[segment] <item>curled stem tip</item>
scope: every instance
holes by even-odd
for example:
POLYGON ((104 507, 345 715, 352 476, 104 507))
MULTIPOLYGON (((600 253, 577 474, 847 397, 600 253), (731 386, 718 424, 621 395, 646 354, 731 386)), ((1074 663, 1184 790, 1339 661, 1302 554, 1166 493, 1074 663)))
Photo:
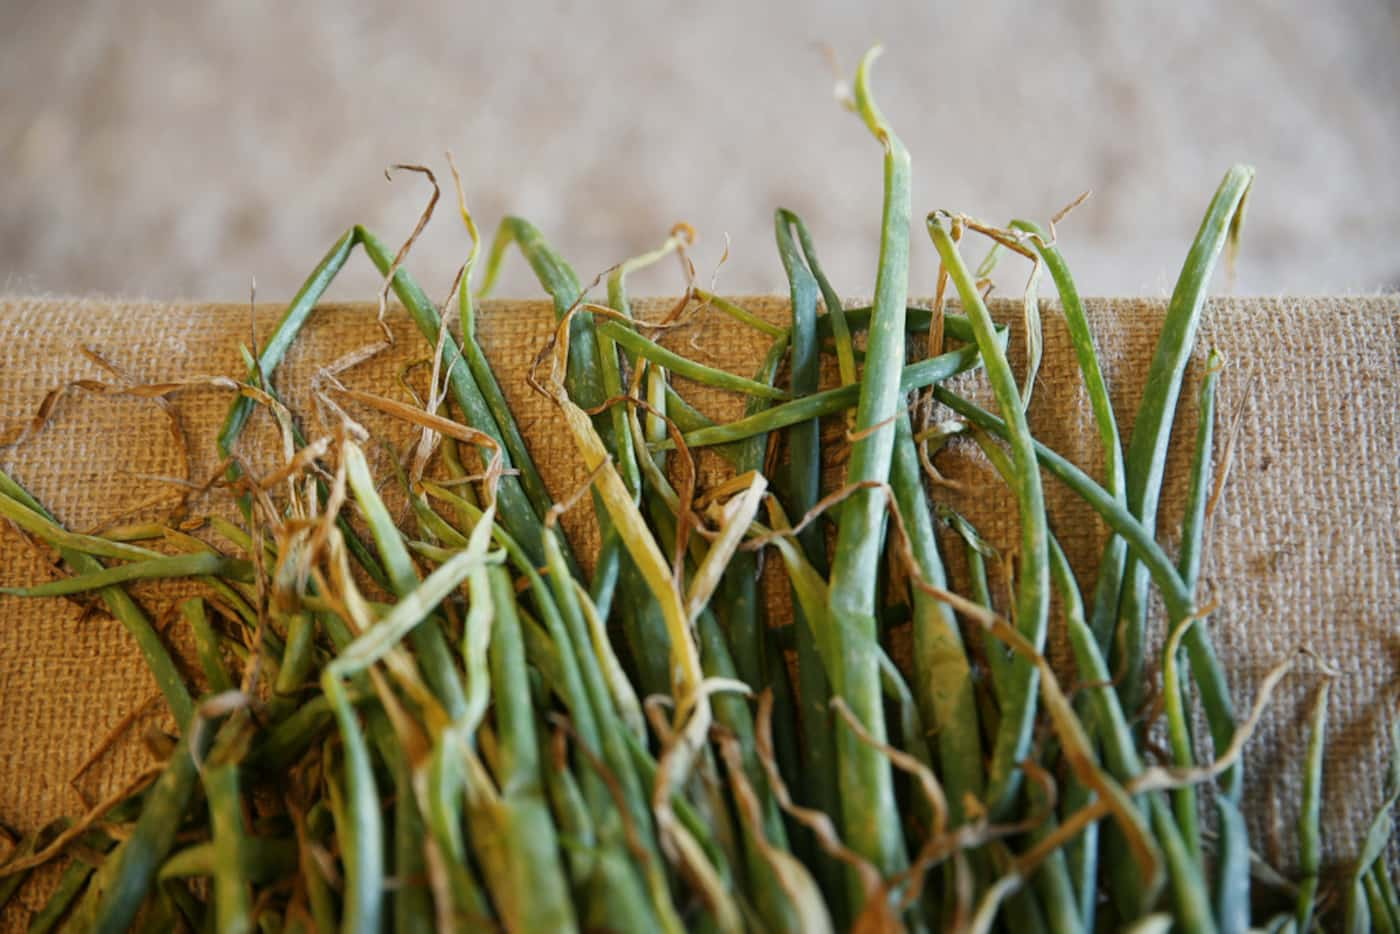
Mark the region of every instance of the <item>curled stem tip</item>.
POLYGON ((844 103, 859 115, 870 131, 891 154, 904 152, 903 145, 890 127, 887 121, 876 105, 870 90, 869 81, 870 70, 874 62, 883 53, 883 47, 877 44, 871 47, 864 55, 857 69, 854 81, 854 96, 844 103))
POLYGON ((468 259, 468 265, 473 264, 478 254, 480 238, 478 229, 467 205, 461 177, 453 153, 449 150, 444 153, 453 178, 457 201, 459 214, 472 242, 468 259))

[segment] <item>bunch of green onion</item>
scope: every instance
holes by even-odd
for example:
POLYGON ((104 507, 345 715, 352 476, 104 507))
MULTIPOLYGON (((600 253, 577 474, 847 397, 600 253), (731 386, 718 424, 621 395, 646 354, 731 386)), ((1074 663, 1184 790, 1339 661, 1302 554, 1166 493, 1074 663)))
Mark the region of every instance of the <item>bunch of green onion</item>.
POLYGON ((1278 670, 1242 716, 1214 650, 1197 588, 1210 495, 1218 361, 1213 357, 1201 384, 1188 505, 1175 558, 1158 545, 1157 508, 1177 404, 1213 267, 1238 230, 1253 170, 1231 168, 1212 200, 1174 291, 1130 439, 1121 439, 1079 293, 1051 232, 1021 220, 1001 229, 937 211, 926 227, 941 264, 934 308, 909 308, 910 157, 869 95, 870 53, 856 74, 852 107, 883 148, 885 189, 878 270, 871 307, 848 309, 822 271, 810 233, 797 215, 776 212, 775 235, 790 287, 791 323, 784 328, 693 286, 687 296, 767 335, 772 346, 755 375, 723 373, 664 347, 630 314, 627 273, 685 249, 687 232, 611 270, 599 302, 528 222, 507 218, 488 255, 485 287, 473 295, 477 232, 463 204, 474 247, 453 288, 462 321, 460 346, 396 255, 359 226, 335 243, 248 367, 218 442, 242 521, 209 520, 205 539, 169 527, 103 537, 68 532, 17 482, 0 472, 0 515, 59 552, 71 576, 6 591, 38 597, 92 594, 137 640, 181 732, 160 766, 87 814, 32 834, 0 868, 0 906, 41 863, 67 857, 67 869, 31 929, 244 931, 609 930, 1182 930, 1308 930, 1323 920, 1355 930, 1400 928, 1400 906, 1383 858, 1398 781, 1333 899, 1320 898, 1319 809, 1327 687, 1320 689, 1306 759, 1297 854, 1303 877, 1290 883, 1255 862, 1241 811, 1243 746, 1278 670), (434 352, 430 397, 413 405, 349 389, 323 373, 323 434, 308 439, 269 378, 353 247, 364 247, 434 352), (475 335, 474 306, 515 244, 553 300, 559 323, 531 378, 556 404, 584 467, 602 544, 587 576, 558 527, 563 510, 546 488, 475 335), (1034 439, 1025 419, 1039 360, 1037 279, 1046 269, 1058 292, 1103 449, 1103 475, 1096 479, 1034 439), (956 433, 977 444, 1014 494, 1020 523, 1010 603, 998 606, 988 582, 989 547, 965 518, 932 506, 925 480, 938 446, 956 433), (958 240, 971 230, 1034 263, 1026 298, 1027 375, 1019 384, 958 240), (336 403, 348 400, 412 422, 422 438, 398 475, 410 521, 399 527, 369 466, 367 433, 336 403), (1112 530, 1090 590, 1075 576, 1045 516, 1045 477, 1087 500, 1112 530), (127 583, 188 577, 202 590, 179 606, 197 649, 198 689, 186 680, 127 583), (238 465, 236 440, 257 407, 271 411, 284 437, 284 468, 258 479, 238 465), (745 416, 717 425, 684 400, 672 376, 744 396, 745 416), (844 481, 824 485, 820 419, 842 421, 850 447, 844 481), (792 595, 794 625, 769 627, 760 583, 765 557, 792 595), (707 446, 733 465, 731 480, 700 490, 692 452, 707 446), (996 415, 950 390, 952 376, 982 370, 996 415), (1166 608, 1165 648, 1154 663, 1147 610, 1154 590, 1166 608), (1050 625, 1062 626, 1073 669, 1057 672, 1044 656, 1050 625), (942 548, 964 549, 970 579, 952 591, 942 548), (1164 716, 1144 718, 1148 677, 1160 668, 1164 716), (891 659, 891 631, 912 633, 909 657, 891 659), (835 356, 840 385, 820 388, 823 355, 835 356), (911 360, 909 335, 927 335, 927 354, 911 360), (1169 759, 1147 742, 1160 727, 1169 759), (950 282, 961 313, 943 308, 950 282), (1198 706, 1209 735, 1191 730, 1198 706))

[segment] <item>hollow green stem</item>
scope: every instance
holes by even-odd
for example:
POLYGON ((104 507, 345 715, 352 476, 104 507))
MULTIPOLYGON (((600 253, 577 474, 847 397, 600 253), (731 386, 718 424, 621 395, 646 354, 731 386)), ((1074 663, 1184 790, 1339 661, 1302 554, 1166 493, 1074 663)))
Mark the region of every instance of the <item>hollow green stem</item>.
MULTIPOLYGON (((802 802, 839 821, 841 814, 841 800, 836 778, 836 752, 830 708, 831 686, 817 647, 811 621, 804 615, 800 602, 794 601, 794 619, 802 737, 802 802)), ((801 221, 782 209, 775 214, 775 230, 779 252, 788 278, 793 323, 790 329, 792 405, 800 405, 818 392, 820 358, 816 330, 817 281, 792 242, 791 227, 801 221)), ((822 459, 819 420, 815 417, 792 425, 787 433, 789 457, 785 507, 795 516, 805 515, 820 500, 822 459)), ((815 842, 806 841, 815 876, 834 903, 828 907, 836 918, 845 918, 845 906, 837 900, 840 894, 840 868, 833 861, 819 856, 815 842)), ((815 523, 799 534, 798 543, 808 561, 822 574, 827 562, 825 531, 815 523)))
MULTIPOLYGON (((1072 344, 1084 382, 1103 451, 1104 463, 1103 488, 1117 499, 1125 502, 1123 451, 1111 399, 1099 362, 1096 346, 1076 284, 1062 255, 1050 237, 1034 222, 1017 220, 1011 226, 1028 234, 1029 242, 1049 271, 1058 293, 1072 344)), ((1101 646, 1107 652, 1116 613, 1126 553, 1126 544, 1116 535, 1105 547, 1094 597, 1090 624, 1100 640, 1101 646)))
POLYGON ((1321 830, 1320 821, 1326 729, 1330 683, 1324 682, 1318 692, 1311 716, 1310 731, 1305 758, 1302 797, 1298 820, 1298 858, 1300 880, 1294 915, 1298 932, 1305 932, 1310 929, 1318 890, 1321 867, 1321 830))
MULTIPOLYGON (((131 597, 119 586, 108 586, 98 592, 108 610, 117 618, 137 644, 149 669, 177 723, 188 723, 194 707, 183 677, 150 620, 131 597)), ((6 473, 0 469, 0 501, 11 500, 56 525, 56 520, 21 486, 6 473)), ((59 547, 59 553, 65 563, 78 574, 95 574, 105 570, 100 562, 89 554, 67 547, 59 547)))
MULTIPOLYGON (((949 273, 976 332, 977 342, 995 399, 1005 421, 1014 474, 1010 481, 1018 502, 1021 525, 1019 581, 1016 603, 1016 626, 1039 652, 1046 637, 1049 605, 1048 547, 1044 500, 1034 446, 1016 382, 1004 352, 996 340, 995 325, 943 219, 937 214, 929 216, 928 229, 944 267, 949 273)), ((1001 720, 988 774, 987 803, 993 814, 1006 814, 1020 785, 1019 763, 1029 748, 1036 710, 1038 672, 1027 660, 1018 657, 1012 661, 1013 687, 1002 705, 1001 720)))
MULTIPOLYGON (((1254 176, 1253 168, 1238 165, 1229 169, 1209 207, 1187 257, 1168 306, 1157 348, 1150 366, 1125 459, 1127 506, 1149 531, 1154 530, 1174 415, 1182 382, 1205 303, 1209 280, 1227 240, 1237 240, 1247 195, 1254 176)), ((1149 574, 1130 556, 1125 567, 1115 640, 1119 691, 1128 709, 1137 709, 1142 704, 1145 680, 1143 674, 1149 574)))

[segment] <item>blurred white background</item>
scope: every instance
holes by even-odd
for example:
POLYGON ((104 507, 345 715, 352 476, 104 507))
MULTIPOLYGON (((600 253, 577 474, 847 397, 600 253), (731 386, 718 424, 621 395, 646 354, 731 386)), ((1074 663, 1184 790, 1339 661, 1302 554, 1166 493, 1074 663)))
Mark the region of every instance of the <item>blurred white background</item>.
MULTIPOLYGON (((887 52, 874 72, 877 99, 914 154, 916 218, 939 206, 1003 222, 1014 215, 1044 219, 1086 187, 1096 193, 1061 229, 1062 245, 1088 295, 1167 293, 1208 197, 1231 161, 1258 166, 1236 291, 1254 293, 1368 292, 1400 285, 1400 6, 1389 0, 1129 4, 1118 2, 855 4, 793 0, 765 5, 726 0, 698 3, 386 2, 2 0, 0 21, 0 291, 243 300, 255 274, 261 299, 285 299, 344 227, 362 221, 396 242, 408 233, 426 195, 419 177, 381 175, 393 161, 428 162, 447 176, 443 150, 454 150, 484 231, 506 211, 530 217, 586 277, 658 243, 680 218, 700 229, 696 257, 707 280, 728 232, 733 250, 717 281, 729 293, 786 290, 770 234, 774 206, 805 214, 839 290, 855 296, 872 289, 880 208, 880 149, 857 120, 833 103, 831 73, 817 43, 831 43, 848 72, 868 43, 883 40, 887 52)), ((446 200, 410 264, 437 296, 445 292, 466 243, 446 200)), ((331 294, 369 299, 378 281, 362 259, 331 294)), ((931 291, 934 256, 916 229, 913 292, 931 291)), ((637 292, 674 292, 681 282, 671 266, 636 284, 637 292)), ((536 294, 523 263, 513 259, 502 293, 536 294)), ((1017 290, 1023 271, 1009 266, 1003 287, 1017 290)))

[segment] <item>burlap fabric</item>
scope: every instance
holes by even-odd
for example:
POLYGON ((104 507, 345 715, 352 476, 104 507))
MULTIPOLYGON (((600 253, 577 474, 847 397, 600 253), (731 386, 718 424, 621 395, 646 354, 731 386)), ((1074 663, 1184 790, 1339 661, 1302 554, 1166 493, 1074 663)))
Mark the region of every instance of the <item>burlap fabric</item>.
MULTIPOLYGON (((1400 302, 1393 298, 1221 300, 1210 304, 1189 378, 1162 508, 1162 538, 1172 543, 1181 512, 1204 348, 1219 347, 1228 365, 1220 388, 1220 413, 1244 406, 1230 483, 1212 527, 1202 590, 1220 605, 1209 623, 1243 710, 1263 674, 1299 646, 1309 646, 1336 669, 1327 757, 1324 836, 1329 860, 1348 858, 1379 800, 1385 761, 1382 734, 1395 698, 1400 612, 1400 485, 1400 302)), ((23 831, 82 807, 150 763, 139 737, 149 724, 163 725, 155 686, 123 628, 105 614, 73 602, 0 597, 0 822, 23 831), (68 780, 115 726, 147 708, 78 781, 68 780)), ((239 344, 270 333, 281 307, 110 303, 15 299, 0 303, 0 438, 18 433, 49 391, 74 379, 153 381, 240 373, 239 344), (96 350, 121 372, 115 377, 82 352, 96 350)), ((75 530, 133 519, 124 512, 154 496, 173 496, 168 478, 186 476, 168 414, 149 401, 75 391, 60 402, 44 430, 0 454, 0 463, 75 530)), ((1277 695, 1248 752, 1248 813, 1258 852, 1285 871, 1291 867, 1305 714, 1322 672, 1317 660, 1304 659, 1277 695)), ((526 384, 526 370, 546 338, 553 317, 544 302, 490 302, 481 315, 481 339, 555 496, 570 492, 586 480, 548 402, 526 384)), ((1095 474, 1102 459, 1064 324, 1053 303, 1046 303, 1044 363, 1030 413, 1036 435, 1095 474)), ((1157 300, 1094 300, 1088 308, 1126 439, 1165 307, 1157 300)), ((293 410, 311 419, 310 378, 318 368, 378 338, 373 305, 319 308, 274 378, 293 410)), ((977 523, 994 545, 1015 541, 1015 506, 970 446, 955 446, 937 462, 966 492, 935 491, 977 523)), ((763 337, 709 311, 666 338, 693 358, 741 373, 751 372, 766 346, 763 337)), ((230 399, 225 390, 197 387, 170 397, 190 452, 189 477, 201 481, 216 468, 213 438, 230 399)), ((1053 479, 1046 479, 1050 521, 1088 588, 1106 529, 1090 510, 1053 479)), ((346 375, 347 384, 407 399, 400 381, 405 365, 428 357, 428 347, 402 314, 392 312, 397 346, 346 375)), ((56 575, 52 558, 0 522, 0 582, 33 583, 56 575)), ((276 463, 269 420, 261 416, 239 449, 256 470, 276 463)), ((734 417, 742 403, 685 385, 699 406, 717 417, 734 417)), ((136 597, 160 620, 178 589, 141 585, 136 597)), ((568 528, 581 554, 591 551, 592 524, 582 508, 569 517, 568 528)), ((408 429, 355 409, 372 429, 396 444, 409 438, 408 429)), ((774 321, 787 314, 783 298, 757 298, 746 305, 774 321)), ((994 309, 1007 321, 1019 318, 1015 302, 994 309)), ((642 308, 656 314, 670 302, 650 302, 642 308)), ((165 630, 179 647, 181 625, 165 630)), ((423 385, 421 367, 408 380, 423 385)))

